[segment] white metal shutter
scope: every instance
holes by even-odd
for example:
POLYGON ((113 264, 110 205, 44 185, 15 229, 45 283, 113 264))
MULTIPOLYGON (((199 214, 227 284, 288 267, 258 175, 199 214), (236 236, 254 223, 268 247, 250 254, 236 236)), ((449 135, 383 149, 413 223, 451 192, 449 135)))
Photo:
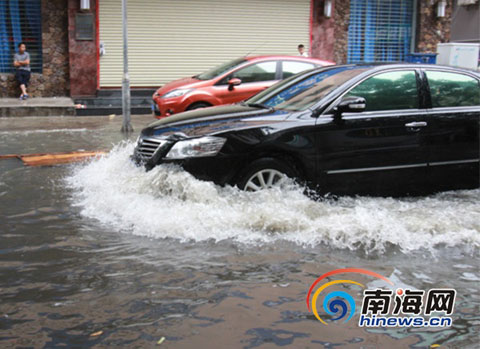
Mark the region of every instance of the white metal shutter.
MULTIPOLYGON (((129 65, 131 86, 159 86, 178 78, 191 76, 200 73, 229 60, 246 55, 278 54, 297 55, 297 45, 303 43, 308 50, 309 36, 310 0, 129 0, 128 5, 128 25, 129 65)), ((121 0, 100 0, 99 8, 100 41, 104 43, 106 52, 100 59, 100 87, 121 86, 123 68, 122 37, 121 0)))

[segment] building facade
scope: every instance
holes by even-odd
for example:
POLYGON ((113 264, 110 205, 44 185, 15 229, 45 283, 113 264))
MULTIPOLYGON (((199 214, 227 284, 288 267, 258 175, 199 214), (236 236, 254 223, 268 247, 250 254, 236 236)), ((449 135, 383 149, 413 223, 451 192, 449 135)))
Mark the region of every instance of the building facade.
MULTIPOLYGON (((282 54, 297 55, 297 44, 304 44, 312 56, 341 63, 384 61, 402 61, 411 52, 431 53, 436 51, 437 43, 450 41, 452 34, 452 14, 456 11, 478 11, 479 0, 469 0, 469 5, 461 5, 455 0, 247 0, 241 2, 234 0, 129 0, 128 5, 129 61, 131 84, 133 88, 156 87, 177 78, 194 75, 218 64, 243 55, 282 54)), ((0 97, 18 95, 10 59, 19 41, 25 41, 32 56, 33 71, 30 91, 33 96, 94 96, 99 89, 120 88, 122 76, 122 35, 121 0, 90 0, 86 9, 80 9, 80 0, 0 0, 0 97)))
POLYGON ((451 41, 455 42, 480 44, 480 0, 455 0, 452 16, 451 41))

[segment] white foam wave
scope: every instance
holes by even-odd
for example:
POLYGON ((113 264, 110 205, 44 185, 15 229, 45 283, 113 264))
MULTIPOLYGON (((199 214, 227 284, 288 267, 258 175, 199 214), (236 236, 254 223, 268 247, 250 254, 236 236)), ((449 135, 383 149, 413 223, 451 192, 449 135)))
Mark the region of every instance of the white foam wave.
POLYGON ((73 202, 80 207, 83 215, 97 220, 115 229, 153 238, 175 238, 184 241, 222 240, 229 239, 243 243, 267 243, 279 240, 285 240, 304 245, 326 244, 335 248, 383 252, 388 245, 397 246, 405 252, 426 248, 430 250, 440 245, 465 247, 476 250, 480 245, 480 206, 478 202, 480 190, 450 192, 428 197, 404 199, 360 197, 355 198, 345 197, 334 200, 314 201, 303 195, 301 188, 293 187, 288 190, 270 190, 257 193, 246 193, 230 187, 222 188, 210 183, 197 180, 176 166, 159 166, 148 172, 129 161, 134 144, 126 143, 116 147, 109 154, 86 165, 75 167, 67 182, 74 192, 73 202))

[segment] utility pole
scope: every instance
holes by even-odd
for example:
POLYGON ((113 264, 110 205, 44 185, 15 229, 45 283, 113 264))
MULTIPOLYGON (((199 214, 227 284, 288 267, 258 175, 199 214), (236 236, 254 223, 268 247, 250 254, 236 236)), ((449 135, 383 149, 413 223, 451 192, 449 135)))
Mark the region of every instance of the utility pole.
POLYGON ((130 103, 130 83, 129 79, 128 66, 128 41, 127 18, 127 0, 122 0, 122 13, 123 35, 123 67, 122 92, 122 101, 123 123, 121 130, 121 132, 125 133, 129 133, 133 132, 133 128, 131 125, 131 119, 130 114, 131 110, 130 103))

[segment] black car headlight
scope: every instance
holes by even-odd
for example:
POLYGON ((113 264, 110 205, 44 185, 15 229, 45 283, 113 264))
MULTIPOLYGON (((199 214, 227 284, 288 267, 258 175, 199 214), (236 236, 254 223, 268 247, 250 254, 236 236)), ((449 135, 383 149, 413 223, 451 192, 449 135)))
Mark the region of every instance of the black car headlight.
POLYGON ((197 157, 208 157, 217 155, 227 140, 225 138, 210 136, 206 136, 204 137, 187 140, 181 140, 174 144, 174 145, 167 154, 165 158, 168 159, 183 159, 197 157))

